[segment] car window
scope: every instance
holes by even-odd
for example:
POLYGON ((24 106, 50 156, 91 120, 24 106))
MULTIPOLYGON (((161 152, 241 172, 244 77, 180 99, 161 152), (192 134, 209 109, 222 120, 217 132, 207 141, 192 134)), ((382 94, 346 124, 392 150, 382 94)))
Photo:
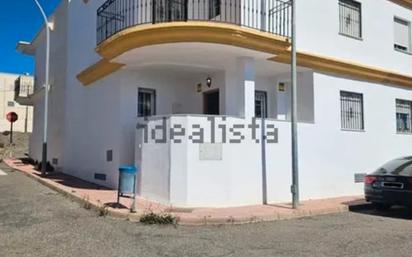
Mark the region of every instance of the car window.
POLYGON ((401 158, 390 161, 382 166, 373 173, 376 175, 397 175, 408 176, 412 176, 412 158, 408 157, 406 158, 401 158))

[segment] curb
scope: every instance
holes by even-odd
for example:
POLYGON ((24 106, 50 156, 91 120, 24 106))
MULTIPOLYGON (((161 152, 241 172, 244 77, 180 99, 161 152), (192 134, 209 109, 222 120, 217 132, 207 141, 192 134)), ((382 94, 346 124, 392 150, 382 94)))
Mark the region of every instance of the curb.
MULTIPOLYGON (((72 193, 66 190, 60 188, 46 181, 40 177, 34 175, 30 173, 23 171, 11 166, 5 161, 3 159, 3 163, 7 165, 11 169, 17 171, 22 174, 49 188, 59 193, 63 196, 79 204, 83 207, 85 203, 89 204, 91 208, 84 208, 86 209, 90 209, 98 213, 102 210, 102 207, 107 209, 107 215, 114 218, 123 219, 129 219, 129 213, 123 213, 116 211, 110 207, 104 207, 100 204, 93 201, 88 200, 72 193)), ((138 214, 133 214, 136 215, 138 214)))
POLYGON ((315 211, 307 210, 299 210, 292 214, 287 214, 275 213, 272 215, 263 216, 261 217, 253 216, 241 218, 230 217, 222 218, 207 217, 199 218, 180 219, 178 223, 180 225, 189 226, 212 225, 238 225, 258 223, 265 222, 273 222, 278 221, 298 219, 310 217, 349 212, 349 206, 340 206, 335 208, 328 208, 315 211))
POLYGON ((359 204, 349 206, 349 211, 354 212, 368 210, 373 210, 374 208, 374 207, 371 203, 367 202, 359 204))

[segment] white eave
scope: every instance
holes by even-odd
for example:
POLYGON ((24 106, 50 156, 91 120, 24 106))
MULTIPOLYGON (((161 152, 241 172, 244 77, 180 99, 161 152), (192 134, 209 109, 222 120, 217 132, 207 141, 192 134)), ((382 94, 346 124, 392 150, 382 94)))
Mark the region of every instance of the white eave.
POLYGON ((16 50, 19 52, 23 54, 33 56, 35 53, 35 48, 32 43, 24 41, 20 41, 17 43, 16 50))

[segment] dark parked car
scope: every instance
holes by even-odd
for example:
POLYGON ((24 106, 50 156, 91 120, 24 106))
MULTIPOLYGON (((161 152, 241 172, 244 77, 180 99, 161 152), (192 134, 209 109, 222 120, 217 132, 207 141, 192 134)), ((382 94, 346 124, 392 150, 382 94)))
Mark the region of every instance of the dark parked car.
POLYGON ((388 162, 371 174, 366 176, 364 180, 365 197, 367 201, 372 203, 379 209, 387 209, 394 205, 412 206, 412 156, 400 158, 388 162))

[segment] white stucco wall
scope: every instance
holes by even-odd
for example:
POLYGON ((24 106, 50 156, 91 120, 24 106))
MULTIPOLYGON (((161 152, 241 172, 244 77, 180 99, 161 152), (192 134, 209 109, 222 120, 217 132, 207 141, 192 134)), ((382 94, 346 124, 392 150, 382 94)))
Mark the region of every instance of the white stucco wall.
POLYGON ((355 39, 345 36, 339 35, 339 9, 337 0, 297 0, 297 44, 299 50, 357 62, 368 65, 384 68, 402 73, 408 74, 412 74, 412 59, 410 55, 394 50, 394 17, 396 16, 412 22, 412 11, 389 0, 356 0, 362 4, 362 27, 363 35, 361 40, 355 39))
MULTIPOLYGON (((77 80, 76 75, 90 65, 98 61, 99 57, 94 49, 96 45, 96 9, 106 1, 99 0, 97 1, 90 1, 86 4, 82 1, 69 1, 67 12, 68 21, 67 26, 67 70, 65 96, 65 130, 63 135, 64 141, 63 151, 65 162, 63 171, 86 180, 95 182, 94 173, 106 173, 106 170, 117 170, 119 155, 117 134, 119 130, 120 118, 119 113, 120 91, 112 89, 118 84, 119 76, 115 74, 109 76, 94 87, 85 87, 77 80), (113 159, 117 162, 106 162, 106 150, 113 150, 113 159)), ((107 181, 116 180, 113 175, 108 174, 107 181)), ((96 181, 103 185, 111 186, 104 181, 96 181)))
POLYGON ((317 198, 347 194, 361 193, 361 188, 352 186, 354 173, 372 172, 386 161, 394 158, 412 154, 410 146, 412 142, 412 136, 405 134, 397 134, 396 127, 396 99, 412 100, 412 90, 404 88, 394 87, 330 76, 318 73, 314 74, 315 93, 315 123, 311 125, 300 125, 300 148, 302 152, 300 156, 300 162, 302 182, 302 195, 306 198, 310 197, 317 198), (340 117, 340 90, 362 93, 364 101, 364 115, 365 128, 364 132, 353 132, 341 130, 340 117), (322 183, 318 181, 321 177, 322 183))

